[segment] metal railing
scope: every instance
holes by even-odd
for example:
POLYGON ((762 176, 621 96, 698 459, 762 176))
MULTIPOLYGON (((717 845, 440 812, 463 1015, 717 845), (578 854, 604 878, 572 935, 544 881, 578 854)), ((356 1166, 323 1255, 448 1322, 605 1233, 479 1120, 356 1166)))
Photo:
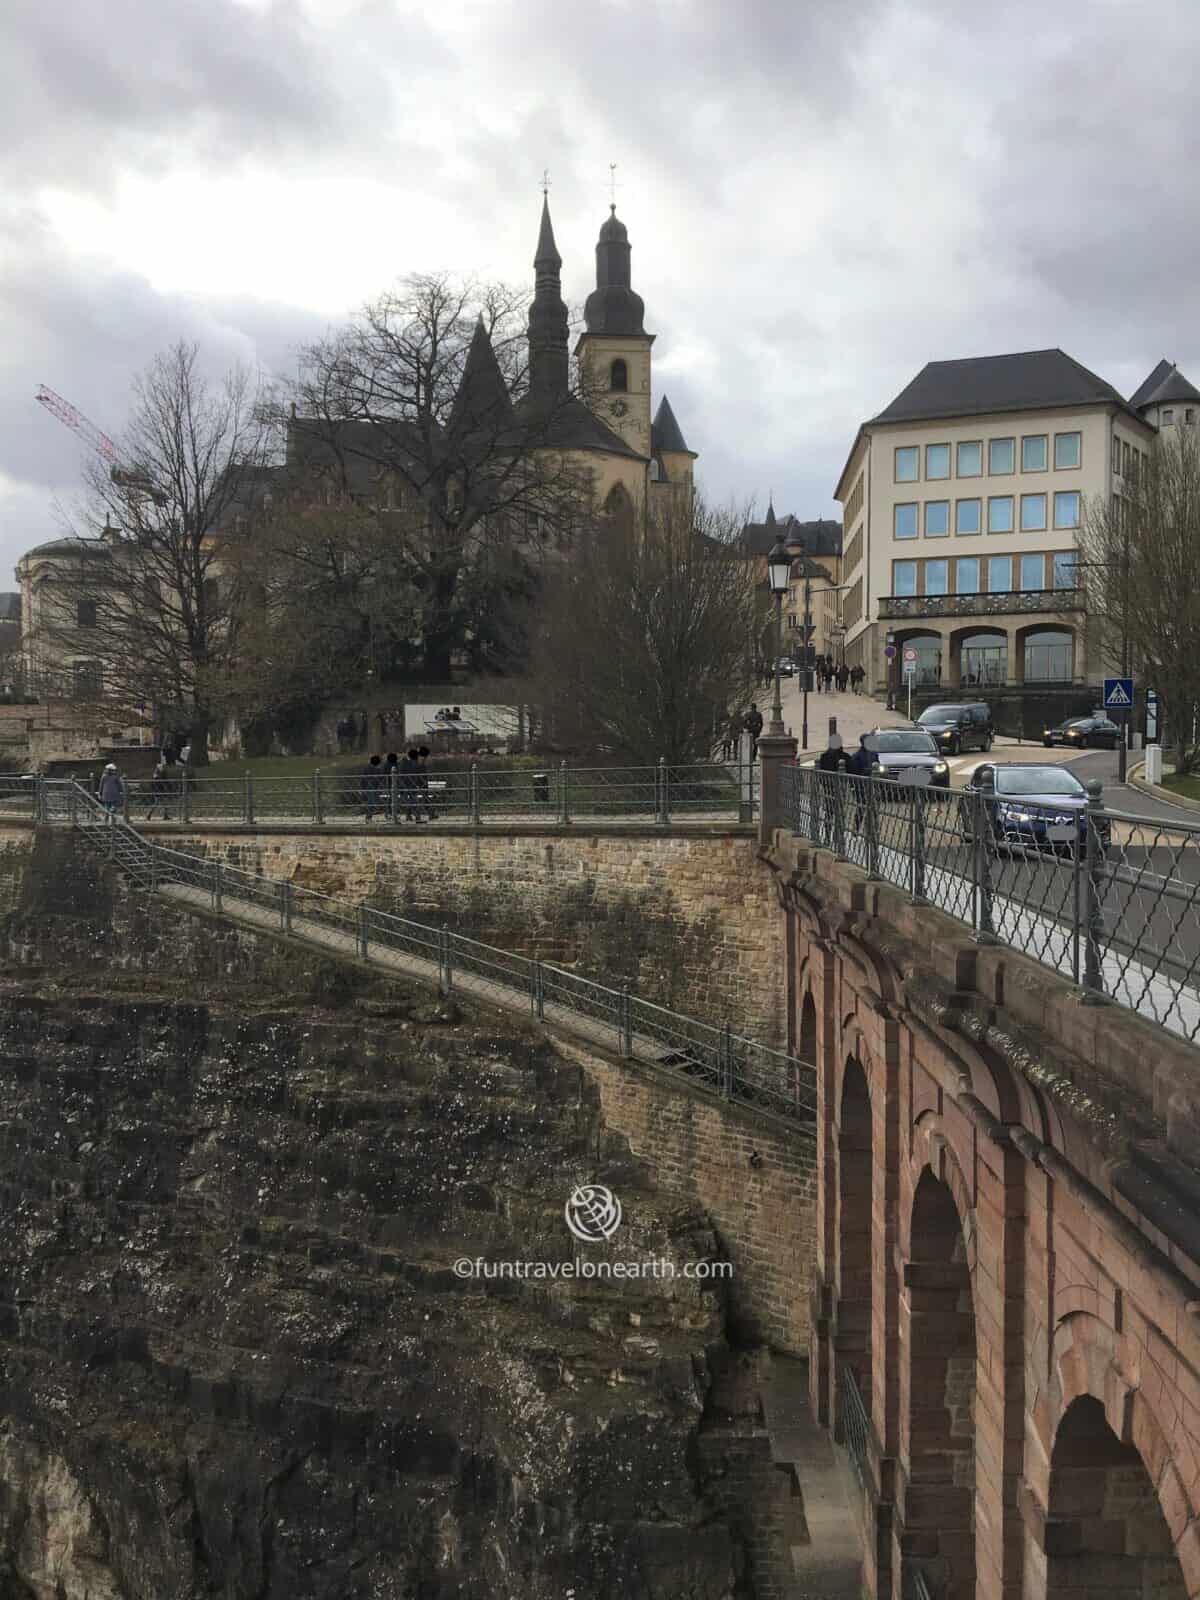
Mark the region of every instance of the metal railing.
POLYGON ((841 1435, 855 1468, 856 1473, 864 1490, 871 1486, 870 1457, 871 1423, 853 1369, 843 1365, 840 1369, 841 1419, 841 1435))
MULTIPOLYGON (((125 780, 122 810, 127 822, 161 819, 185 823, 212 822, 268 825, 273 822, 410 824, 443 821, 479 826, 532 820, 562 826, 585 821, 636 820, 664 825, 722 820, 750 823, 758 816, 760 784, 758 762, 672 765, 663 760, 653 766, 629 768, 579 768, 562 761, 541 771, 488 769, 480 766, 425 773, 418 778, 400 772, 329 769, 296 777, 258 775, 249 770, 237 776, 211 776, 203 771, 125 780)), ((38 778, 0 779, 0 813, 33 806, 38 778)))
POLYGON ((914 1566, 909 1568, 907 1587, 907 1594, 908 1600, 933 1600, 932 1591, 927 1578, 922 1568, 914 1566))
POLYGON ((789 765, 782 785, 785 819, 792 830, 866 870, 867 876, 906 889, 914 901, 931 903, 970 926, 979 942, 999 942, 1021 951, 1074 981, 1090 1004, 1114 1001, 1193 1041, 1200 1035, 1200 829, 1107 809, 1098 782, 1087 785, 1087 805, 1042 803, 980 791, 957 792, 789 765))
POLYGON ((456 989, 526 1008, 539 1020, 585 1021, 588 1033, 612 1044, 623 1057, 641 1059, 718 1093, 722 1098, 809 1125, 816 1120, 815 1066, 735 1032, 730 1023, 718 1027, 656 1005, 625 988, 615 989, 567 971, 555 963, 491 946, 455 932, 237 868, 189 850, 174 849, 150 841, 72 780, 43 780, 37 788, 40 820, 71 824, 102 854, 148 888, 175 886, 204 901, 212 910, 268 926, 366 961, 392 956, 404 959, 407 969, 448 994, 456 989))

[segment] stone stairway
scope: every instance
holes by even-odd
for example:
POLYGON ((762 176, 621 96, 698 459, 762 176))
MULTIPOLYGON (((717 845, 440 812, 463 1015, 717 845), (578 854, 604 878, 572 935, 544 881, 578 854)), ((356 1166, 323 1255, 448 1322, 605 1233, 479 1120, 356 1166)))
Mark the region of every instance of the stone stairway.
POLYGON ((861 1600, 863 1553, 859 1523, 852 1503, 853 1480, 827 1432, 816 1423, 809 1408, 807 1361, 774 1355, 765 1362, 760 1377, 760 1404, 774 1462, 792 1478, 795 1513, 788 1528, 793 1580, 783 1591, 792 1600, 861 1600))

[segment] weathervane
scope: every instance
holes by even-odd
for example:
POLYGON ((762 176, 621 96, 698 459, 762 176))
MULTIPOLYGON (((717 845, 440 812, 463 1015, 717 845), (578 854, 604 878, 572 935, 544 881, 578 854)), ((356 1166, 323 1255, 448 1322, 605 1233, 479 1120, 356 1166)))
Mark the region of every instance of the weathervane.
POLYGON ((542 184, 541 184, 543 195, 548 198, 548 191, 550 186, 549 171, 547 167, 543 172, 542 184))
POLYGON ((610 170, 610 208, 615 214, 615 199, 617 183, 615 175, 618 164, 614 162, 609 164, 610 170))

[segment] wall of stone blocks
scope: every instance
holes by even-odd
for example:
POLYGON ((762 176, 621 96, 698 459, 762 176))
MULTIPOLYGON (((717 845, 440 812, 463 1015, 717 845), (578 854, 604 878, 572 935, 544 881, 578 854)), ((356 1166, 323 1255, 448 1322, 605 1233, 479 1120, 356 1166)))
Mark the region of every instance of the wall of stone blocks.
POLYGON ((786 1042, 785 929, 769 874, 759 860, 757 842, 743 833, 695 835, 629 828, 598 832, 475 834, 425 829, 401 832, 197 828, 168 838, 172 848, 194 850, 235 867, 289 880, 305 888, 359 901, 465 934, 505 949, 558 962, 616 988, 626 981, 641 997, 778 1046, 786 1042))

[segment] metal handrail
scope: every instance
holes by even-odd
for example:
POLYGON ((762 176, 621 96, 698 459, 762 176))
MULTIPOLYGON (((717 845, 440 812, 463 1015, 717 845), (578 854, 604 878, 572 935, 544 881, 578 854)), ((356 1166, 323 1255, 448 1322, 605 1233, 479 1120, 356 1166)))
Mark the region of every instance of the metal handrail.
POLYGON ((268 914, 281 930, 305 937, 305 924, 356 957, 371 960, 379 948, 399 951, 413 963, 431 968, 428 976, 444 992, 465 984, 553 1020, 556 1009, 612 1032, 618 1053, 639 1058, 712 1089, 725 1099, 809 1126, 816 1120, 815 1065, 747 1037, 665 1008, 565 970, 550 961, 525 956, 362 903, 354 903, 215 861, 202 854, 153 843, 105 808, 72 779, 49 782, 42 796, 43 813, 71 823, 88 841, 143 884, 155 888, 173 884, 203 894, 216 913, 236 916, 237 903, 268 914))
POLYGON ((840 1369, 841 1417, 841 1433, 862 1486, 867 1489, 870 1484, 870 1452, 871 1424, 853 1369, 843 1365, 840 1369))
MULTIPOLYGON (((731 820, 747 823, 757 818, 760 796, 758 763, 714 762, 669 765, 665 760, 643 767, 570 767, 566 762, 548 763, 545 769, 492 769, 482 766, 412 775, 395 770, 319 769, 306 776, 211 775, 203 769, 173 772, 162 778, 126 778, 124 809, 127 817, 188 822, 217 821, 250 825, 292 821, 320 824, 356 821, 402 825, 407 821, 454 821, 478 827, 530 819, 566 826, 573 820, 644 819, 648 822, 731 820)), ((0 810, 6 792, 0 784, 0 810)))
POLYGON ((972 788, 960 792, 789 764, 782 779, 783 817, 793 832, 906 892, 915 902, 931 904, 966 924, 980 943, 1002 943, 1033 957, 1078 984, 1087 1003, 1112 1002, 1134 1010, 1192 1041, 1200 1038, 1200 828, 1108 808, 1099 783, 1088 784, 1086 805, 1038 803, 972 788))

